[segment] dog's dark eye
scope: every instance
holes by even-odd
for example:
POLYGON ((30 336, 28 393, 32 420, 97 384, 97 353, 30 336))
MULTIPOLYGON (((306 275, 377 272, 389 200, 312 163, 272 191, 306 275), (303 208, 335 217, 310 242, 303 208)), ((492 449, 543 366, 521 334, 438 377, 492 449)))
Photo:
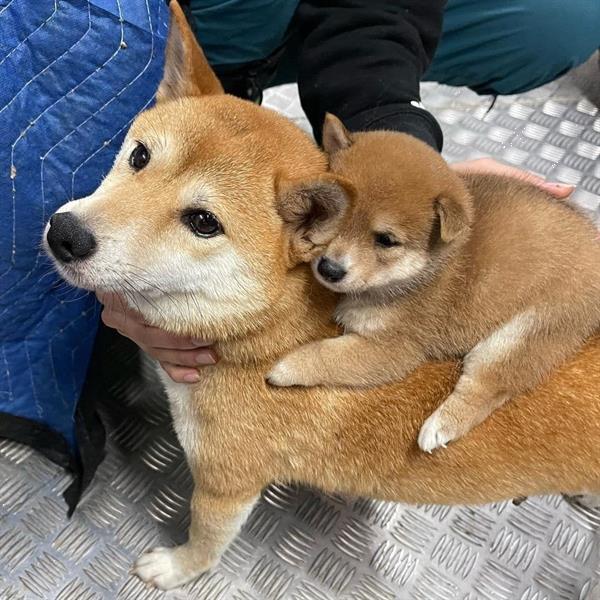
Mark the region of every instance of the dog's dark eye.
POLYGON ((375 233, 374 238, 376 245, 386 248, 388 248, 400 245, 400 242, 394 239, 390 234, 384 233, 375 233))
POLYGON ((184 221, 192 231, 192 232, 198 236, 207 238, 209 237, 213 237, 223 232, 222 226, 216 216, 208 210, 199 210, 187 214, 183 216, 184 221))
POLYGON ((150 159, 150 155, 149 151, 143 143, 138 142, 136 146, 132 152, 129 158, 129 164, 135 171, 139 171, 145 167, 148 163, 150 159))

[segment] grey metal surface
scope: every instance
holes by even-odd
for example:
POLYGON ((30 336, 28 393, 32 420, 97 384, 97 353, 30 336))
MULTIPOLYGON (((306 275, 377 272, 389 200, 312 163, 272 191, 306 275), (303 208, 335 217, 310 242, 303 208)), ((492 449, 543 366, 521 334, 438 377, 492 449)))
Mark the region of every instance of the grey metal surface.
MULTIPOLYGON (((517 507, 508 502, 481 507, 409 506, 324 495, 304 489, 275 486, 268 489, 218 568, 181 589, 163 595, 167 598, 258 600, 392 600, 567 600, 597 597, 590 591, 599 576, 600 512, 570 505, 558 497, 531 498, 517 507)), ((137 356, 129 345, 105 332, 103 357, 95 367, 105 398, 102 409, 109 433, 107 457, 74 517, 68 522, 60 495, 69 479, 62 471, 26 447, 0 439, 0 600, 34 598, 66 600, 133 599, 161 598, 163 593, 149 589, 128 573, 133 560, 148 547, 178 543, 185 539, 191 479, 171 426, 168 409, 148 363, 141 361, 142 377, 132 377, 137 356)), ((575 200, 600 216, 600 113, 569 77, 528 94, 500 99, 487 115, 491 99, 478 97, 466 90, 430 85, 424 87, 424 101, 442 122, 446 138, 445 155, 453 160, 489 155, 560 181, 578 184, 575 200)), ((267 93, 267 102, 305 126, 294 89, 287 86, 267 93)), ((600 79, 596 64, 590 72, 600 79)))

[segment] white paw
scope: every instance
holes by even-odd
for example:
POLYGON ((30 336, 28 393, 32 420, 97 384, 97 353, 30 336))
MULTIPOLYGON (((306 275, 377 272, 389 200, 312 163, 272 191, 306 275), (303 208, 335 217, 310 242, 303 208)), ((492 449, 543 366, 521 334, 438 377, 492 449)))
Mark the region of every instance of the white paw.
POLYGON ((132 572, 142 579, 146 583, 155 587, 165 590, 171 589, 182 585, 194 578, 195 574, 191 576, 184 571, 177 558, 176 549, 170 549, 162 547, 158 547, 142 555, 136 562, 132 570, 132 572))
POLYGON ((285 360, 281 360, 274 366, 267 376, 267 380, 269 384, 280 387, 289 387, 295 385, 299 385, 293 369, 289 367, 285 360))
POLYGON ((419 433, 418 440, 418 444, 421 449, 426 452, 431 453, 435 450, 441 447, 445 448, 448 442, 455 438, 450 431, 450 425, 444 421, 443 417, 436 410, 424 423, 419 433))

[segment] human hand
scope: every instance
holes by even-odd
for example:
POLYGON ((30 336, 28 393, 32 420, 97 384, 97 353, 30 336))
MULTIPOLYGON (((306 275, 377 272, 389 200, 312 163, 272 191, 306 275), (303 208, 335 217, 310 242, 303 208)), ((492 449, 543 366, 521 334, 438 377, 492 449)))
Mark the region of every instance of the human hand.
POLYGON ((158 361, 161 366, 174 381, 180 383, 193 383, 199 381, 198 366, 214 365, 218 359, 216 352, 210 346, 210 342, 181 337, 166 332, 158 328, 145 324, 142 317, 135 311, 129 308, 124 300, 116 294, 110 293, 98 293, 98 299, 104 306, 102 314, 102 320, 107 326, 115 329, 124 336, 132 340, 147 354, 158 361))
POLYGON ((515 178, 533 185, 548 193, 558 199, 564 199, 570 196, 574 190, 575 186, 545 181, 543 178, 532 173, 518 168, 507 165, 490 158, 476 159, 458 162, 450 165, 453 169, 462 174, 477 173, 488 173, 502 175, 515 178))

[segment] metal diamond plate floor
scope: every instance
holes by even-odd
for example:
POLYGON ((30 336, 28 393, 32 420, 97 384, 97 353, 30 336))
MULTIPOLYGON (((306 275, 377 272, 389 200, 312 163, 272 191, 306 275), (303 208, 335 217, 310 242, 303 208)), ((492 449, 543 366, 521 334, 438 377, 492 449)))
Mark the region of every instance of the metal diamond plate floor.
MULTIPOLYGON (((531 498, 517 507, 509 502, 480 507, 409 506, 324 495, 309 490, 275 486, 268 489, 218 568, 179 590, 164 594, 148 588, 127 572, 139 553, 156 544, 168 545, 183 541, 188 523, 188 502, 191 480, 171 426, 169 412, 149 364, 139 357, 130 344, 104 330, 93 370, 94 383, 103 391, 102 411, 109 433, 107 457, 74 517, 67 521, 61 495, 69 480, 62 471, 26 447, 0 440, 0 599, 86 600, 175 598, 180 599, 289 600, 567 600, 600 598, 592 589, 599 575, 600 512, 570 505, 558 497, 531 498)), ((499 99, 488 113, 491 99, 478 97, 467 90, 426 84, 422 99, 440 120, 446 135, 445 156, 453 160, 489 155, 556 180, 578 185, 574 200, 600 216, 600 84, 597 56, 584 71, 524 95, 499 99)), ((269 91, 265 101, 306 127, 293 86, 269 91)))

